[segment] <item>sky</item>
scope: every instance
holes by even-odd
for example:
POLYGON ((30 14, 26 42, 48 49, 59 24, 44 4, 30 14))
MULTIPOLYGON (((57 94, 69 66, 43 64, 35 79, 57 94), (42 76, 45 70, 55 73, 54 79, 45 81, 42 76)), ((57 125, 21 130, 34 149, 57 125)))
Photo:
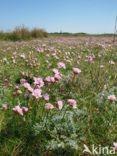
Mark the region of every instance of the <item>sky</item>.
POLYGON ((82 32, 93 34, 93 33, 97 34, 104 33, 112 33, 114 32, 115 20, 117 13, 117 0, 0 0, 0 30, 8 31, 10 30, 12 31, 16 26, 23 25, 31 29, 35 27, 42 28, 46 30, 48 32, 69 32, 73 33, 82 32))

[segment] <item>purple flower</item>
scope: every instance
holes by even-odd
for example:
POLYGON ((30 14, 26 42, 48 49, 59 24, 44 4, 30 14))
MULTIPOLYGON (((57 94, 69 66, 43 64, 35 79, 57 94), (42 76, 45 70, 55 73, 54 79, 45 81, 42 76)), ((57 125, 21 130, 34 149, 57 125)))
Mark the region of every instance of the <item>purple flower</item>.
POLYGON ((29 94, 25 94, 24 97, 25 99, 29 99, 30 95, 29 94))

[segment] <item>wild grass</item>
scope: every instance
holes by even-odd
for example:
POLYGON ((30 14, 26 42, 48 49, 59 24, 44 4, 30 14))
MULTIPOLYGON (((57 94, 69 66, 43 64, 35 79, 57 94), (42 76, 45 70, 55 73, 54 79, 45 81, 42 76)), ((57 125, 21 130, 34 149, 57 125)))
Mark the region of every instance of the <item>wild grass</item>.
POLYGON ((16 41, 29 40, 37 38, 43 38, 48 36, 47 32, 43 29, 34 28, 31 30, 30 31, 27 27, 23 26, 17 26, 13 31, 9 32, 5 32, 1 31, 0 34, 0 38, 1 40, 16 41))

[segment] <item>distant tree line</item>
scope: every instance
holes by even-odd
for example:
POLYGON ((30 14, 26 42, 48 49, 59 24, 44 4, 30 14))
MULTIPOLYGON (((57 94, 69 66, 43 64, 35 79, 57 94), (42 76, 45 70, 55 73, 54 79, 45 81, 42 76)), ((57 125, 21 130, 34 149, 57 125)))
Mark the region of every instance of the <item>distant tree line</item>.
POLYGON ((115 36, 117 36, 117 35, 113 34, 90 34, 82 32, 78 33, 61 32, 47 33, 44 29, 34 28, 30 30, 28 30, 30 29, 26 27, 22 25, 23 26, 17 26, 13 31, 9 32, 0 31, 0 40, 16 41, 29 40, 33 39, 42 38, 50 36, 63 36, 67 37, 74 36, 96 36, 111 37, 114 35, 115 36))

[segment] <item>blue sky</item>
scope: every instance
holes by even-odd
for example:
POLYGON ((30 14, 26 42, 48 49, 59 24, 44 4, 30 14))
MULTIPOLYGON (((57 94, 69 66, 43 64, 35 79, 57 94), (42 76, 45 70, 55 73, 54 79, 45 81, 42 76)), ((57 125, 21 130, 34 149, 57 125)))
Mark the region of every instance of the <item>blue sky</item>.
POLYGON ((60 30, 64 32, 71 32, 73 33, 77 32, 96 33, 113 33, 114 29, 115 18, 117 14, 117 0, 0 0, 0 31, 1 29, 5 31, 14 29, 17 25, 21 25, 23 24, 28 27, 31 28, 35 27, 44 28, 46 31, 51 32, 60 32, 60 30))

